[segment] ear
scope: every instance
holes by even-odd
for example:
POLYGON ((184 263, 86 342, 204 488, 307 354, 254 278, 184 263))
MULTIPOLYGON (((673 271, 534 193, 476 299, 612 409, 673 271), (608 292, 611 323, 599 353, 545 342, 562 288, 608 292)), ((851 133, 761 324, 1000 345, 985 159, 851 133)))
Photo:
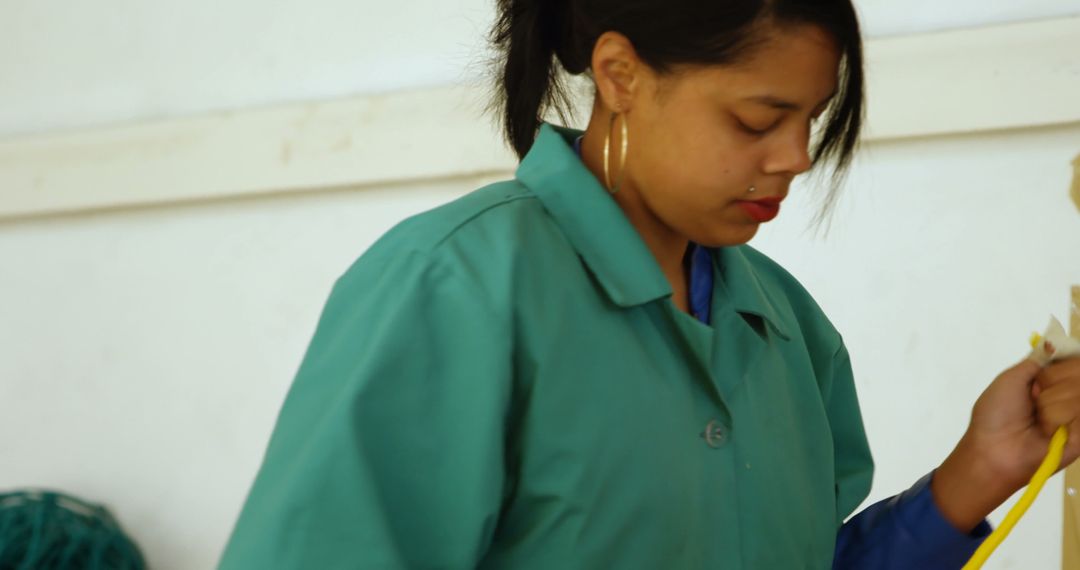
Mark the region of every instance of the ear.
POLYGON ((592 66, 593 78, 596 84, 598 99, 607 111, 626 112, 630 110, 634 101, 643 89, 643 84, 647 82, 643 74, 648 73, 648 66, 641 61, 629 39, 621 33, 609 31, 601 35, 595 44, 592 56, 592 66))

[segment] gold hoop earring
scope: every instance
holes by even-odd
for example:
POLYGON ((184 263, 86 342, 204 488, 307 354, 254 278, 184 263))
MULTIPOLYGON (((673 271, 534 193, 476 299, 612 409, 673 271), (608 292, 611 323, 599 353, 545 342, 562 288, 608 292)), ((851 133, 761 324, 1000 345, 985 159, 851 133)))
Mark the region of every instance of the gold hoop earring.
POLYGON ((623 179, 628 146, 628 129, 625 115, 622 121, 620 159, 618 179, 612 187, 609 164, 610 162, 610 145, 611 135, 615 121, 622 113, 617 112, 613 112, 610 117, 608 130, 605 138, 604 151, 604 167, 605 183, 606 187, 611 194, 617 193, 623 179))

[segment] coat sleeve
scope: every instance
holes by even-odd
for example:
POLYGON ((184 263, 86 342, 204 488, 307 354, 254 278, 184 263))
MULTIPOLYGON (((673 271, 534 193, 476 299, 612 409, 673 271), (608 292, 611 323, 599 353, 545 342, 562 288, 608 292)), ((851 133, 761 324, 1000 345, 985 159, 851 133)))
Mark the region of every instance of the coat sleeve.
POLYGON ((848 353, 845 346, 841 344, 832 358, 829 374, 831 381, 825 398, 833 439, 836 488, 836 508, 838 527, 859 506, 869 493, 872 482, 874 465, 865 432, 848 353))
POLYGON ((923 570, 960 570, 993 529, 985 519, 969 533, 960 532, 947 521, 936 506, 930 488, 933 472, 902 493, 871 505, 853 517, 842 527, 838 535, 834 570, 905 570, 915 568, 923 570))
POLYGON ((464 269, 441 263, 422 253, 406 253, 392 258, 362 259, 336 283, 309 348, 283 406, 264 459, 223 556, 221 569, 474 568, 490 543, 504 493, 504 428, 511 387, 511 352, 508 328, 493 310, 478 282, 464 269))

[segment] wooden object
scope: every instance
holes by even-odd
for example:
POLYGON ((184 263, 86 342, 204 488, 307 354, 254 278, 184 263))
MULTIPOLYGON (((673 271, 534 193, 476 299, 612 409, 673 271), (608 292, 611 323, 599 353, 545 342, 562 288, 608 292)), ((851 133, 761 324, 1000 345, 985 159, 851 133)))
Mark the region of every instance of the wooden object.
MULTIPOLYGON (((1065 470, 1064 497, 1064 527, 1062 561, 1062 570, 1080 570, 1080 464, 1074 464, 1065 470)), ((1071 292, 1070 320, 1071 324, 1071 336, 1080 339, 1080 286, 1073 286, 1071 292)))

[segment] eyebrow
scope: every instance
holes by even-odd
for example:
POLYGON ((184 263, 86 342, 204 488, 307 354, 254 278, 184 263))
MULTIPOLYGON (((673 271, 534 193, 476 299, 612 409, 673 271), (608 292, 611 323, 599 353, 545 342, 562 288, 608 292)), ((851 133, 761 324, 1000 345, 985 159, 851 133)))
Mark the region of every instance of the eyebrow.
MULTIPOLYGON (((801 108, 798 104, 769 95, 762 95, 744 98, 744 101, 749 101, 762 104, 781 110, 797 110, 801 108)), ((817 106, 823 106, 835 97, 838 94, 834 91, 817 106)))

